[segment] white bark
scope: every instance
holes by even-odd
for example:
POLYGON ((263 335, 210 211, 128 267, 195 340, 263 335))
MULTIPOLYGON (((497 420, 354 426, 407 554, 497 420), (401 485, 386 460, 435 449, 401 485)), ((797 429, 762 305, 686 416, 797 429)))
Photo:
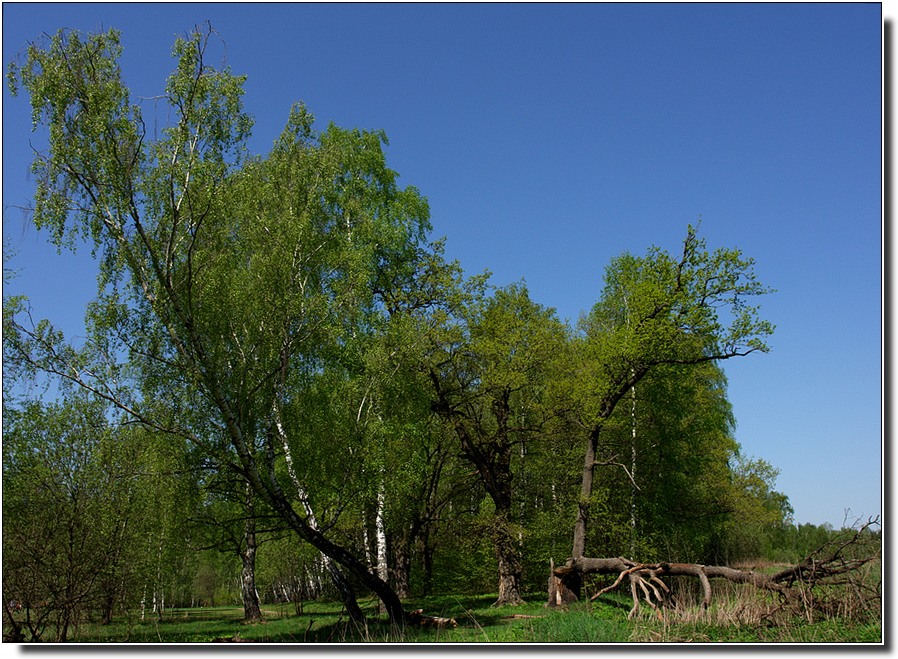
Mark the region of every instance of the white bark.
POLYGON ((376 537, 377 563, 377 573, 380 579, 387 583, 388 577, 388 573, 385 526, 384 519, 384 505, 385 499, 384 482, 382 477, 378 491, 376 518, 375 517, 376 537))
POLYGON ((283 426, 281 418, 280 411, 275 403, 272 410, 275 424, 280 442, 284 453, 288 474, 293 485, 296 491, 297 497, 302 505, 307 517, 307 523, 314 530, 318 530, 317 520, 310 502, 307 493, 297 477, 294 466, 292 455, 286 433, 283 426))
MULTIPOLYGON (((317 531, 319 527, 307 493, 297 477, 287 436, 283 425, 279 408, 276 401, 272 406, 272 412, 279 439, 284 453, 288 474, 295 489, 297 497, 306 513, 306 522, 311 529, 317 531)), ((328 572, 332 573, 338 569, 331 558, 321 552, 322 564, 328 572)))
POLYGON ((371 566, 372 564, 372 555, 371 557, 369 538, 367 530, 367 524, 362 524, 363 541, 366 565, 371 566))

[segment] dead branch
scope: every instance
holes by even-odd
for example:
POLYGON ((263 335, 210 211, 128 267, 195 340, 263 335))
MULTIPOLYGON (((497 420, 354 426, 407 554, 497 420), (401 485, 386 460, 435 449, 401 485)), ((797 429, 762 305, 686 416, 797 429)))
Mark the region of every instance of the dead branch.
POLYGON ((778 594, 781 598, 781 608, 800 604, 806 610, 832 610, 834 602, 815 597, 814 587, 826 585, 843 585, 849 587, 854 598, 866 608, 881 600, 880 587, 862 583, 855 575, 861 568, 880 559, 881 548, 878 544, 871 552, 869 529, 880 524, 877 516, 852 532, 840 535, 818 548, 798 564, 771 574, 720 566, 684 563, 641 563, 625 558, 571 558, 561 567, 552 567, 549 585, 550 599, 546 606, 564 606, 578 598, 565 584, 580 584, 586 574, 616 574, 615 582, 592 595, 590 602, 618 588, 627 578, 634 604, 628 617, 632 619, 638 612, 642 600, 660 617, 662 609, 670 605, 670 590, 663 578, 675 576, 695 577, 701 583, 703 591, 702 607, 706 609, 711 605, 713 593, 710 579, 719 579, 747 585, 778 594))
POLYGON ((539 619, 545 616, 522 614, 511 614, 513 615, 503 616, 503 619, 539 619))
POLYGON ((457 621, 453 618, 440 617, 423 614, 423 609, 418 609, 407 614, 407 618, 406 622, 411 625, 426 627, 432 627, 441 629, 448 627, 454 628, 458 626, 457 621))

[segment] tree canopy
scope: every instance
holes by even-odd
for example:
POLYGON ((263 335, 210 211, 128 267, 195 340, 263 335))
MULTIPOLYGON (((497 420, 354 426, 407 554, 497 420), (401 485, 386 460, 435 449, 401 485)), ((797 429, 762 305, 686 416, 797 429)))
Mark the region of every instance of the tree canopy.
MULTIPOLYGON (((34 127, 47 127, 49 143, 33 160, 37 183, 33 220, 61 250, 87 242, 98 260, 97 295, 86 310, 88 340, 75 347, 47 320, 33 322, 25 298, 4 301, 4 360, 18 379, 47 373, 65 383, 67 407, 27 405, 14 414, 14 439, 4 451, 4 507, 24 506, 39 471, 28 459, 28 441, 55 448, 69 431, 61 419, 94 413, 97 445, 79 454, 78 478, 96 478, 96 451, 108 446, 121 458, 135 447, 174 447, 155 474, 186 473, 192 499, 175 518, 184 529, 203 520, 227 534, 247 576, 258 550, 279 596, 322 591, 326 574, 353 616, 358 587, 374 591, 396 625, 408 619, 401 602, 411 589, 499 578, 499 604, 514 604, 536 577, 528 567, 565 555, 583 557, 590 519, 592 541, 616 552, 623 536, 642 552, 704 558, 727 552, 728 534, 748 519, 762 525, 782 521, 788 510, 764 461, 740 461, 720 361, 765 351, 773 326, 762 318, 753 298, 769 292, 754 276, 754 262, 736 249, 710 249, 691 225, 678 256, 654 246, 641 258, 626 253, 609 263, 598 301, 576 329, 561 322, 553 310, 532 300, 524 282, 492 288, 486 274, 468 277, 443 255, 443 242, 431 240, 428 202, 415 187, 401 187, 386 161, 382 131, 319 127, 304 104, 294 104, 268 155, 252 155, 245 148, 253 123, 242 107, 243 78, 207 62, 211 30, 198 28, 173 45, 174 66, 152 120, 163 128, 150 134, 142 110, 123 81, 118 32, 89 35, 63 31, 29 47, 26 59, 9 67, 9 85, 31 98, 34 127), (38 439, 18 432, 40 415, 52 421, 38 439), (593 486, 596 467, 610 470, 600 487, 593 486), (574 551, 561 547, 574 524, 574 551), (125 428, 139 428, 137 437, 125 441, 125 428), (618 404, 631 394, 629 411, 618 404)), ((164 585, 161 563, 140 573, 135 583, 164 585)), ((61 488, 66 483, 62 462, 45 465, 61 488)), ((200 532, 193 548, 223 545, 200 532)), ((120 495, 96 495, 113 508, 120 495)), ((246 581, 244 602, 257 588, 246 581)))

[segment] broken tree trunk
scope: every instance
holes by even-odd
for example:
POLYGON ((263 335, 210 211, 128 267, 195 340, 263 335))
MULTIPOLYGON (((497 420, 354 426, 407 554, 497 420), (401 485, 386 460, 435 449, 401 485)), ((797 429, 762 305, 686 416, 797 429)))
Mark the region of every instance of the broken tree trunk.
POLYGON ((579 573, 572 570, 557 575, 553 559, 550 563, 550 573, 548 585, 548 589, 549 599, 546 606, 550 607, 561 606, 565 606, 577 601, 579 592, 582 585, 582 578, 579 573), (576 589, 570 587, 576 580, 576 589))
MULTIPOLYGON (((564 606, 577 600, 584 576, 594 574, 616 574, 617 578, 612 584, 596 592, 590 599, 594 600, 620 586, 624 581, 628 582, 633 600, 630 617, 638 613, 641 599, 660 615, 660 609, 670 605, 670 590, 662 578, 674 576, 695 577, 701 583, 704 595, 702 605, 706 609, 712 603, 713 592, 710 579, 724 579, 730 582, 748 584, 756 588, 778 593, 787 602, 791 602, 816 584, 833 583, 880 557, 880 550, 869 552, 859 557, 848 557, 846 550, 852 546, 864 547, 866 529, 880 523, 877 518, 869 521, 851 534, 841 536, 817 549, 801 562, 775 573, 768 574, 722 566, 670 562, 652 563, 640 563, 624 558, 596 558, 576 557, 568 559, 564 566, 550 569, 548 607, 564 606)), ((878 591, 872 591, 869 597, 873 601, 879 597, 878 591)))

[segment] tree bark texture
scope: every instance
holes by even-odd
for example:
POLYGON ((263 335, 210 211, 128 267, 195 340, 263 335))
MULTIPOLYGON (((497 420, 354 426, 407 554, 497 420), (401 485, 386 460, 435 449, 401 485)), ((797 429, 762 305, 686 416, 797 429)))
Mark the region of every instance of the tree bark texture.
POLYGON ((343 603, 351 620, 359 624, 364 624, 365 617, 358 604, 354 590, 346 577, 333 560, 328 556, 324 556, 324 562, 331 576, 331 579, 341 596, 343 603))
MULTIPOLYGON (((280 408, 276 399, 272 406, 272 422, 277 435, 284 454, 289 478, 306 513, 305 526, 312 532, 319 533, 317 520, 306 490, 300 482, 294 468, 291 450, 281 418, 280 408)), ((356 596, 352 586, 334 561, 332 556, 322 551, 323 561, 351 619, 358 624, 364 624, 365 617, 358 604, 356 596)), ((283 492, 274 478, 269 477, 275 494, 283 497, 283 492)), ((273 473, 273 458, 269 457, 269 473, 273 473)), ((271 442, 269 448, 269 456, 273 455, 271 442)), ((293 509, 289 502, 285 502, 292 511, 293 509)))
POLYGON ((244 538, 240 552, 242 568, 241 573, 241 592, 244 609, 244 621, 249 622, 257 622, 262 620, 262 613, 255 580, 255 570, 257 547, 255 508, 253 502, 253 493, 247 483, 246 490, 246 519, 244 525, 244 538))
POLYGON ((247 518, 245 526, 245 543, 241 555, 242 564, 241 581, 241 589, 244 608, 244 621, 249 622, 257 622, 262 620, 262 613, 255 580, 255 569, 257 546, 255 528, 255 518, 250 514, 247 518))
POLYGON ((418 545, 422 563, 422 596, 430 596, 433 580, 433 560, 434 548, 431 543, 429 530, 426 527, 418 539, 418 545))
MULTIPOLYGON (((276 477, 274 466, 274 436, 278 429, 270 428, 267 446, 267 477, 263 477, 253 453, 250 449, 241 425, 230 404, 215 382, 209 382, 209 388, 220 411, 240 464, 241 473, 255 493, 273 509, 299 537, 313 546, 327 557, 343 566, 367 588, 374 592, 383 603, 392 623, 403 627, 405 623, 406 614, 398 597, 388 584, 375 575, 357 558, 343 547, 329 540, 309 519, 298 514, 276 477)), ((343 584, 335 580, 335 584, 344 596, 353 595, 345 600, 350 616, 360 616, 358 621, 363 623, 364 617, 356 604, 353 608, 354 596, 350 588, 344 591, 343 584)), ((336 571, 330 569, 333 578, 336 571)))
POLYGON ((574 558, 584 557, 586 534, 590 511, 590 500, 592 496, 594 478, 599 437, 602 427, 600 423, 591 431, 587 440, 584 455, 584 464, 582 473, 581 490, 574 530, 572 554, 574 558))
POLYGON ((506 390, 499 393, 492 402, 492 409, 498 426, 492 435, 484 437, 475 429, 469 428, 464 415, 450 404, 437 376, 433 373, 431 377, 438 398, 433 404, 434 410, 450 421, 462 448, 464 457, 476 467, 481 481, 495 506, 495 512, 490 531, 495 554, 498 562, 499 582, 499 596, 494 606, 515 605, 523 602, 521 595, 522 572, 520 554, 520 544, 510 526, 513 497, 511 463, 512 446, 509 437, 508 423, 510 416, 510 392, 506 390))
POLYGON ((402 600, 411 597, 410 584, 411 558, 411 549, 408 537, 404 533, 392 536, 390 544, 392 549, 393 563, 391 570, 393 587, 397 594, 402 600))
POLYGON ((387 544, 384 515, 385 513, 385 496, 383 476, 382 474, 378 490, 377 499, 377 505, 375 521, 377 571, 378 577, 384 581, 388 581, 387 544))
POLYGON ((592 596, 591 600, 617 587, 626 579, 629 581, 634 600, 634 607, 630 613, 632 617, 639 609, 639 601, 643 598, 654 610, 669 603, 667 586, 661 581, 661 577, 672 576, 691 576, 699 579, 704 591, 703 607, 707 608, 711 604, 712 594, 710 579, 721 578, 732 582, 750 584, 757 588, 772 591, 785 595, 789 587, 785 582, 796 579, 801 573, 801 565, 775 574, 762 574, 747 570, 740 570, 724 566, 709 566, 697 564, 673 563, 642 564, 625 558, 580 558, 570 558, 564 566, 554 569, 550 582, 548 607, 559 606, 571 603, 578 598, 570 598, 570 591, 563 588, 553 591, 552 577, 562 584, 578 580, 581 584, 583 576, 590 574, 618 574, 618 579, 611 585, 592 596))
POLYGON ((508 511, 497 512, 492 531, 492 540, 498 563, 499 583, 499 592, 495 606, 516 605, 523 603, 521 591, 522 565, 520 555, 520 544, 518 539, 511 529, 508 517, 508 511))

